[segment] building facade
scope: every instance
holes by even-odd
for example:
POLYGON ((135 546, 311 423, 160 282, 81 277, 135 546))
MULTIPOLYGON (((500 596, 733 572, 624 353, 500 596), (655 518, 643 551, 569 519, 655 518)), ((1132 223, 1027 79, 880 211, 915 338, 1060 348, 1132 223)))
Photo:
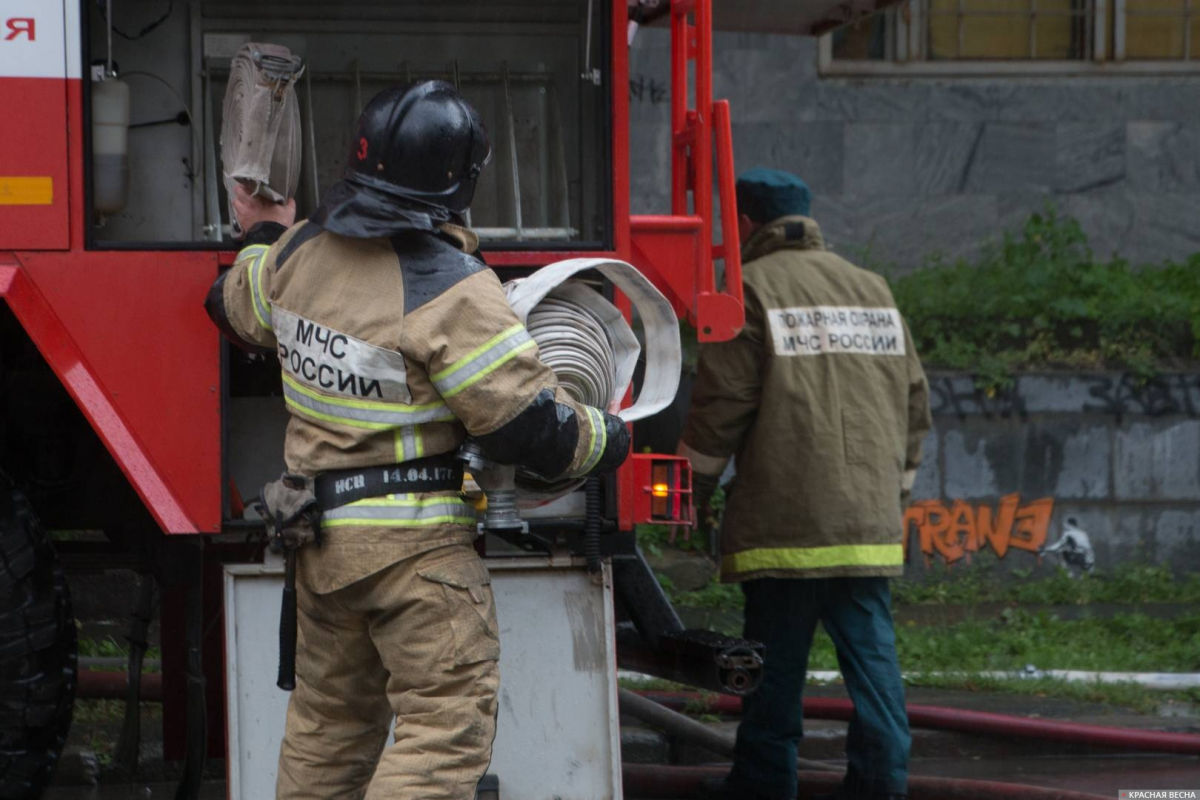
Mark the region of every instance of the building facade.
MULTIPOLYGON (((1050 202, 1081 221, 1098 258, 1119 254, 1139 264, 1182 259, 1200 250, 1200 9, 1190 11, 1183 0, 1164 0, 1138 14, 1135 0, 1107 9, 1097 0, 1084 11, 1043 7, 1052 0, 1023 0, 1015 11, 1012 0, 940 8, 947 0, 921 0, 869 18, 858 25, 821 38, 749 33, 716 33, 713 91, 731 101, 736 169, 771 165, 803 175, 814 191, 813 212, 834 249, 870 267, 907 272, 937 257, 967 257, 1050 202)), ((664 30, 642 29, 630 52, 634 211, 659 211, 669 204, 669 37, 664 30)))

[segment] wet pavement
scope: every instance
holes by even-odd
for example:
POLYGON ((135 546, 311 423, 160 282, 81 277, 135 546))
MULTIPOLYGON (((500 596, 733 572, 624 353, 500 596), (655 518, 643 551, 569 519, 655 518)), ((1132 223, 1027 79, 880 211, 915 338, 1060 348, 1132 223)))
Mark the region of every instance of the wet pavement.
MULTIPOLYGON (((997 781, 1081 792, 1117 800, 1120 789, 1200 790, 1200 756, 1145 755, 1079 745, 920 728, 913 730, 911 775, 997 781)), ((1190 703, 1163 703, 1157 714, 1146 714, 1107 705, 1054 697, 915 688, 907 689, 909 703, 965 709, 1106 726, 1200 734, 1200 708, 1190 703)), ((844 770, 843 753, 847 724, 839 721, 807 719, 800 756, 844 770)), ((714 756, 696 748, 674 745, 666 748, 679 763, 712 764, 714 756)), ((840 685, 810 686, 806 691, 810 696, 846 697, 840 685)), ((731 737, 735 733, 737 722, 728 720, 709 723, 731 737)), ((627 796, 626 800, 646 800, 627 796)))
MULTIPOLYGON (((147 784, 135 783, 131 785, 83 786, 53 786, 43 795, 42 800, 173 800, 177 786, 173 783, 159 783, 147 784)), ((225 783, 221 781, 202 784, 199 800, 226 800, 225 783)))
POLYGON ((1089 793, 1117 799, 1119 789, 1200 790, 1200 757, 1190 757, 1108 755, 998 759, 924 758, 913 762, 912 774, 943 777, 993 780, 1089 793))
MULTIPOLYGON (((1200 790, 1200 758, 1110 756, 1099 756, 1002 759, 926 758, 913 761, 913 775, 994 780, 1081 792, 1117 799, 1120 789, 1200 790)), ((95 786, 54 786, 43 796, 43 800, 173 800, 177 785, 171 783, 95 786)), ((202 785, 199 800, 225 800, 225 783, 214 781, 202 785)), ((627 795, 625 800, 639 800, 627 795)))
MULTIPOLYGON (((915 775, 993 780, 1080 792, 1117 799, 1120 789, 1200 790, 1200 758, 1075 756, 1067 758, 973 759, 951 758, 928 758, 914 760, 911 771, 915 775)), ((173 800, 177 784, 171 783, 95 786, 54 786, 43 795, 43 800, 173 800)), ((199 796, 200 800, 225 800, 225 782, 210 782, 203 785, 199 796)), ((639 800, 627 795, 625 800, 639 800)))
MULTIPOLYGON (((1139 755, 1057 743, 924 729, 913 730, 912 775, 1000 781, 1082 792, 1117 800, 1120 789, 1200 790, 1200 756, 1139 755)), ((119 728, 119 716, 77 714, 69 748, 45 800, 169 800, 175 796, 180 765, 162 762, 160 705, 144 704, 141 780, 132 783, 120 780, 104 765, 104 744, 113 745, 119 728), (99 778, 102 786, 87 785, 99 778)), ((1158 714, 1144 714, 1100 704, 1058 698, 992 693, 909 688, 908 699, 913 703, 953 707, 1129 728, 1166 730, 1200 735, 1200 709, 1189 703, 1164 704, 1158 714)), ((715 756, 682 743, 666 741, 658 732, 637 729, 625 720, 623 730, 623 757, 627 763, 650 763, 711 764, 715 756), (634 747, 640 733, 642 743, 634 747)), ((840 769, 846 728, 844 721, 808 720, 800 755, 840 769)), ((199 800, 224 800, 223 764, 210 760, 199 800)), ((809 687, 810 696, 846 696, 839 685, 809 687)), ((709 723, 731 736, 737 726, 735 719, 709 723)), ((643 800, 628 795, 625 800, 643 800)))

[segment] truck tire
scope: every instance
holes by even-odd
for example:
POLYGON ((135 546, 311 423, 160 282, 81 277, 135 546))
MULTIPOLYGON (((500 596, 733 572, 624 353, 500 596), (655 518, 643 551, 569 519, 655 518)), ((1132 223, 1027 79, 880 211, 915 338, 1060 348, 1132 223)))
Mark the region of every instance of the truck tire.
POLYGON ((0 800, 28 800, 39 797, 53 774, 71 722, 76 683, 77 637, 66 579, 52 546, 23 494, 0 482, 0 800))

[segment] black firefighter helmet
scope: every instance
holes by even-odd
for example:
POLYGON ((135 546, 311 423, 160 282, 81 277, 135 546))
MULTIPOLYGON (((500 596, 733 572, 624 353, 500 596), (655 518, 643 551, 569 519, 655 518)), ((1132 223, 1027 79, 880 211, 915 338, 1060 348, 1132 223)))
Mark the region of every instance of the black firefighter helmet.
POLYGON ((311 220, 326 230, 352 237, 390 236, 405 230, 431 230, 441 223, 459 220, 473 198, 476 182, 491 153, 488 137, 477 112, 450 83, 428 80, 405 89, 389 87, 372 98, 359 118, 343 179, 326 192, 311 220))

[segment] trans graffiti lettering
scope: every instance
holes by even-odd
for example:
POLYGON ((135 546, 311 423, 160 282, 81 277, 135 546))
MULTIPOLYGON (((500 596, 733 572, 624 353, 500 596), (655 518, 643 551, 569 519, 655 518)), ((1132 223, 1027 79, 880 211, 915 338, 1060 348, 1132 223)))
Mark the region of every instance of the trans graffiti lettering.
POLYGON ((1045 544, 1053 511, 1053 498, 1042 498, 1023 503, 1019 495, 1014 493, 1003 497, 996 506, 986 503, 969 504, 964 500, 917 500, 905 511, 904 524, 906 551, 908 537, 915 532, 922 552, 927 559, 935 555, 940 556, 949 564, 988 547, 999 557, 1004 558, 1011 548, 1037 554, 1045 544))

